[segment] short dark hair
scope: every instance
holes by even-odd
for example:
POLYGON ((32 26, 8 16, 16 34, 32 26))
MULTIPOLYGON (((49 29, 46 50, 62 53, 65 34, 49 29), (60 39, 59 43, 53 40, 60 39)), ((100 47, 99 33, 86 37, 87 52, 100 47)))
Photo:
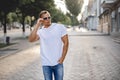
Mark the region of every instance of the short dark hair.
POLYGON ((43 14, 50 13, 46 10, 41 11, 39 14, 40 19, 41 18, 43 14))

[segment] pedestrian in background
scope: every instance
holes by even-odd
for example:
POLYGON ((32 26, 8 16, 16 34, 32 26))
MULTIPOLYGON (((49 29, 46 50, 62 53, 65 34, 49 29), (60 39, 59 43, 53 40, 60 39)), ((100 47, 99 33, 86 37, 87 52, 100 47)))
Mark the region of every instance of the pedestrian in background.
POLYGON ((69 42, 67 32, 65 26, 61 24, 55 23, 51 23, 51 16, 49 12, 45 10, 43 11, 41 11, 39 17, 35 26, 29 37, 29 41, 32 42, 39 40, 40 40, 40 50, 42 65, 43 72, 45 80, 53 80, 53 76, 54 74, 54 79, 57 80, 63 80, 64 70, 63 62, 67 53, 68 49, 69 42))

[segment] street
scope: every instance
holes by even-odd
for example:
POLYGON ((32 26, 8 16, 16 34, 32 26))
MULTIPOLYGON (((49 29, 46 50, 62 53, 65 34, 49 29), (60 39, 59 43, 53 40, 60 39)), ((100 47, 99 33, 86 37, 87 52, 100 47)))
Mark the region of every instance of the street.
MULTIPOLYGON (((64 76, 64 80, 120 80, 120 44, 114 42, 112 38, 109 36, 103 35, 97 32, 84 32, 68 31, 69 37, 69 46, 68 53, 64 62, 64 72, 65 72, 64 76)), ((39 42, 35 43, 33 46, 24 49, 20 51, 18 51, 14 54, 8 56, 4 58, 0 59, 0 80, 44 80, 43 77, 41 65, 40 52, 39 47, 39 42)), ((28 43, 27 41, 27 44, 31 44, 33 43, 28 43)))

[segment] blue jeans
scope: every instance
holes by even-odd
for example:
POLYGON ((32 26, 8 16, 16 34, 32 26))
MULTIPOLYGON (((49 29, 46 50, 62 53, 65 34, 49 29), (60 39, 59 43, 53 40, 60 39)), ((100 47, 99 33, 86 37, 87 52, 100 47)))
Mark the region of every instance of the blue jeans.
POLYGON ((54 76, 54 80, 63 80, 64 71, 63 66, 63 64, 58 64, 54 66, 43 66, 42 69, 43 67, 43 72, 45 80, 53 80, 53 74, 54 76))

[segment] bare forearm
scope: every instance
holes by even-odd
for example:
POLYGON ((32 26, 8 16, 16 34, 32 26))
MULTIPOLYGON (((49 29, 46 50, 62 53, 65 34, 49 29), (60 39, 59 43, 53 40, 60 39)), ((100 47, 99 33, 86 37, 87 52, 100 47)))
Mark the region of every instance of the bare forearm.
POLYGON ((29 41, 32 42, 33 42, 39 39, 37 33, 37 31, 42 23, 42 20, 44 19, 40 18, 37 20, 37 22, 32 32, 29 37, 29 41))
POLYGON ((62 55, 60 59, 59 58, 59 63, 63 63, 64 60, 66 56, 68 49, 69 44, 68 35, 66 35, 62 37, 63 45, 64 43, 63 48, 62 55))
POLYGON ((66 44, 64 44, 63 49, 62 56, 63 61, 64 60, 68 50, 68 43, 66 44))
POLYGON ((37 31, 39 27, 39 25, 36 25, 32 32, 31 33, 29 37, 29 41, 31 42, 36 41, 37 33, 37 31))

